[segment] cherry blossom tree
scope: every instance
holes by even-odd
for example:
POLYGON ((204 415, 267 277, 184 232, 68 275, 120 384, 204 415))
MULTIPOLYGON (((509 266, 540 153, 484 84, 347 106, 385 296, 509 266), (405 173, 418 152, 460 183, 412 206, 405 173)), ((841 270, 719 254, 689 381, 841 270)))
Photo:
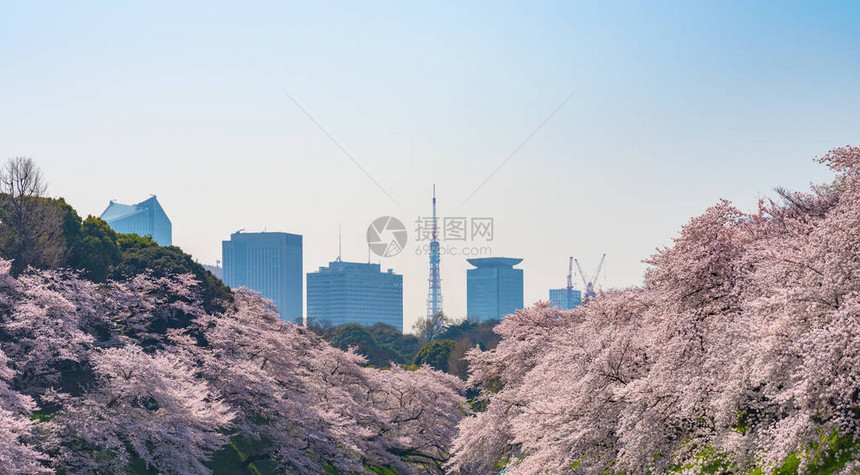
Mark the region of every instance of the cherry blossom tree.
POLYGON ((234 309, 221 316, 201 316, 189 332, 172 332, 174 347, 197 360, 204 375, 238 414, 233 426, 237 437, 257 442, 258 452, 248 454, 246 461, 271 460, 287 472, 317 473, 330 466, 347 473, 363 471, 366 465, 388 466, 411 472, 414 466, 437 468, 448 458, 448 445, 465 408, 462 383, 456 378, 432 370, 404 371, 393 365, 389 371, 364 368, 362 356, 334 348, 306 328, 281 322, 270 302, 241 289, 235 293, 234 309), (206 343, 204 350, 189 335, 199 331, 206 343))
POLYGON ((419 472, 430 473, 443 473, 442 467, 450 457, 450 442, 456 434, 457 424, 467 412, 465 401, 462 396, 464 389, 463 381, 455 376, 436 371, 426 366, 409 372, 393 364, 390 370, 364 369, 370 373, 370 403, 384 414, 388 422, 386 429, 378 432, 377 441, 383 444, 384 451, 397 457, 388 464, 400 468, 403 473, 419 472))
POLYGON ((860 250, 860 147, 837 148, 820 159, 837 173, 834 183, 804 193, 779 190, 782 203, 762 199, 757 214, 745 215, 723 200, 686 224, 671 247, 660 250, 647 261, 651 266, 643 287, 608 293, 570 312, 560 312, 541 304, 508 317, 495 331, 503 338, 495 350, 470 352, 471 384, 482 389, 484 411, 461 421, 448 469, 461 473, 496 473, 500 464, 513 473, 649 473, 714 471, 743 472, 759 466, 769 473, 794 456, 803 472, 812 470, 831 437, 860 439, 860 250))
POLYGON ((47 271, 35 274, 26 274, 21 276, 5 289, 16 299, 12 309, 1 330, 7 341, 4 349, 13 362, 18 384, 25 387, 35 395, 41 394, 45 389, 65 383, 61 376, 81 371, 94 342, 94 337, 83 329, 83 317, 93 308, 88 305, 89 296, 73 301, 66 297, 77 294, 92 295, 92 299, 98 299, 94 285, 72 279, 68 283, 61 272, 47 271))
POLYGON ((177 357, 163 352, 149 355, 133 344, 120 348, 111 348, 95 352, 91 357, 97 384, 94 389, 81 398, 66 398, 64 408, 57 415, 55 423, 63 439, 76 441, 62 447, 61 463, 73 470, 113 470, 121 473, 136 457, 147 466, 168 473, 209 473, 210 469, 203 464, 209 456, 228 441, 218 430, 228 426, 233 416, 228 406, 219 400, 204 381, 195 378, 193 370, 177 357))
POLYGON ((388 370, 367 369, 363 356, 334 348, 312 332, 279 319, 271 302, 252 292, 240 289, 222 314, 207 313, 199 284, 191 275, 155 276, 143 273, 126 281, 95 284, 63 270, 32 270, 13 278, 8 261, 0 261, 0 303, 7 311, 0 315, 0 418, 10 430, 1 439, 0 472, 30 467, 32 472, 55 470, 63 472, 126 471, 133 466, 166 473, 209 473, 213 453, 230 449, 229 440, 254 448, 241 458, 246 466, 266 460, 283 472, 316 473, 333 469, 345 473, 362 473, 367 466, 383 466, 405 472, 438 472, 450 455, 449 444, 466 409, 461 380, 426 368, 408 372, 394 365, 388 370))
POLYGON ((672 245, 651 256, 643 287, 605 292, 576 309, 564 312, 543 302, 508 316, 493 330, 501 340, 492 351, 468 350, 468 381, 430 369, 368 368, 364 356, 335 348, 306 328, 280 321, 271 302, 246 289, 236 289, 232 300, 214 307, 193 275, 138 274, 123 281, 93 283, 69 271, 30 269, 13 276, 10 262, 0 260, 0 453, 0 473, 124 472, 145 468, 162 473, 210 473, 214 454, 234 456, 241 464, 290 473, 367 473, 371 467, 385 467, 402 473, 523 474, 564 473, 676 473, 774 471, 793 459, 805 473, 823 463, 825 452, 840 450, 840 470, 850 474, 860 456, 860 213, 860 147, 837 148, 819 159, 837 173, 833 183, 803 192, 778 191, 780 201, 762 200, 756 213, 747 215, 722 200, 684 226, 672 245), (463 395, 466 385, 481 392, 469 408, 463 395))
POLYGON ((491 473, 500 461, 511 459, 519 454, 511 421, 521 414, 522 407, 526 404, 520 391, 528 373, 544 359, 545 353, 552 348, 545 344, 552 335, 568 325, 567 319, 563 318, 564 313, 545 302, 529 309, 519 310, 513 315, 508 316, 493 330, 503 338, 494 350, 483 352, 475 348, 467 354, 472 372, 468 382, 481 389, 483 402, 488 404, 485 411, 463 421, 459 435, 454 439, 453 448, 455 454, 448 468, 465 473, 491 473))
POLYGON ((32 437, 32 428, 33 422, 26 417, 35 410, 36 406, 32 398, 21 394, 9 387, 8 383, 15 374, 7 365, 8 360, 4 353, 0 350, 0 428, 0 471, 8 473, 49 473, 50 471, 39 463, 47 457, 25 442, 32 437))

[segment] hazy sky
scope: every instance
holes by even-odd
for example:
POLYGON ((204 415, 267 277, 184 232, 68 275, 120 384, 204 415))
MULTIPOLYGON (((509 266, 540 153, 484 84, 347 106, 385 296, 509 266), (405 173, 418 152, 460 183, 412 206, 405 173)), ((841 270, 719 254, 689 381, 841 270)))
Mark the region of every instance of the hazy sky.
MULTIPOLYGON (((336 257, 338 222, 343 226, 343 260, 367 261, 366 228, 376 216, 395 215, 407 225, 410 241, 403 253, 380 262, 404 275, 405 328, 425 312, 427 258, 416 254, 415 220, 429 215, 431 186, 436 183, 440 217, 494 217, 495 233, 492 255, 524 258, 526 304, 547 298, 548 288, 564 286, 569 255, 577 256, 589 273, 607 252, 605 287, 638 284, 646 267, 640 261, 671 241, 683 224, 723 196, 747 211, 777 186, 800 189, 833 176, 811 159, 833 147, 860 143, 860 2, 491 2, 219 3, 140 2, 136 3, 4 2, 0 24, 0 149, 6 156, 28 155, 37 160, 48 178, 50 195, 65 197, 81 214, 100 214, 111 199, 133 204, 155 193, 173 222, 173 241, 204 264, 220 259, 221 242, 237 229, 283 231, 303 234, 305 271, 312 271, 336 257), (393 202, 286 96, 285 90, 393 197, 393 202), (464 205, 464 200, 571 94, 570 100, 464 205)), ((459 256, 442 256, 444 308, 454 317, 465 315, 465 260, 459 256)))

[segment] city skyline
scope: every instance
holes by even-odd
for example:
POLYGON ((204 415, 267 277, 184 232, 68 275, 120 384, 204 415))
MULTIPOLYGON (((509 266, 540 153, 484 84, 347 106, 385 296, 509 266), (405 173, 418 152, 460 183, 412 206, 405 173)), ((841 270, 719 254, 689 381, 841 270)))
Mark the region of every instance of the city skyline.
MULTIPOLYGON (((367 258, 366 227, 379 216, 397 216, 410 231, 410 249, 380 262, 404 275, 405 329, 425 313, 427 255, 415 255, 415 219, 427 215, 431 184, 437 184, 438 212, 441 217, 493 217, 495 230, 491 256, 523 257, 525 305, 547 298, 547 289, 564 287, 568 256, 575 255, 587 270, 606 252, 607 286, 639 285, 646 267, 641 261, 672 240, 687 221, 724 197, 745 211, 755 211, 758 197, 773 197, 777 185, 796 190, 832 180, 832 173, 812 161, 835 146, 856 142, 860 93, 860 34, 854 24, 860 9, 856 2, 834 2, 831 9, 808 3, 732 2, 678 5, 623 2, 601 5, 587 3, 390 5, 314 4, 212 5, 207 8, 154 2, 144 5, 11 4, 0 21, 0 62, 6 71, 0 89, 0 143, 8 156, 31 155, 44 171, 51 196, 62 196, 81 213, 99 215, 109 198, 130 204, 154 192, 173 220, 173 243, 208 265, 220 258, 220 242, 239 228, 301 233, 308 243, 303 274, 337 256, 337 225, 343 225, 343 257, 357 262, 367 258)), ((466 314, 466 257, 441 256, 446 312, 458 319, 466 314)))
POLYGON ((0 168, 0 473, 73 473, 490 475, 735 473, 742 474, 860 473, 860 27, 860 0, 556 0, 381 2, 300 0, 76 2, 4 2, 0 22, 0 168))

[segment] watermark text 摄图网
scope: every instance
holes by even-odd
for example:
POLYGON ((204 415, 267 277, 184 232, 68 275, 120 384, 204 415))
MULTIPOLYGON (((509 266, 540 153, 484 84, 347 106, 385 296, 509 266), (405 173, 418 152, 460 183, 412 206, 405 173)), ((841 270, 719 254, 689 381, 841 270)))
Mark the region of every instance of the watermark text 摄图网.
POLYGON ((494 241, 494 221, 492 217, 449 217, 437 218, 434 224, 434 217, 424 217, 417 218, 415 241, 430 241, 435 228, 437 241, 494 241))

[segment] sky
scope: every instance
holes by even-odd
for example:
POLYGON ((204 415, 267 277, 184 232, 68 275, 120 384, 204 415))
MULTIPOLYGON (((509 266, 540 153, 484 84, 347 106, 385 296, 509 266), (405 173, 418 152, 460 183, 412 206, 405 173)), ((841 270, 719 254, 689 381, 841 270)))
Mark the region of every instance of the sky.
POLYGON ((605 252, 605 274, 597 281, 603 289, 641 284, 646 265, 641 261, 670 243, 684 224, 723 197, 747 212, 779 186, 797 190, 833 179, 830 171, 812 160, 832 148, 860 141, 860 2, 691 1, 647 2, 4 2, 0 19, 0 150, 7 157, 31 155, 45 172, 49 195, 63 197, 83 215, 99 215, 112 199, 133 204, 155 194, 173 222, 173 241, 201 263, 215 264, 223 241, 238 229, 292 232, 304 236, 304 268, 309 273, 338 256, 338 226, 342 226, 342 259, 367 262, 366 228, 379 216, 394 216, 406 225, 409 241, 401 254, 371 260, 404 275, 405 330, 426 312, 428 261, 417 238, 418 220, 430 215, 432 185, 436 185, 439 217, 493 218, 493 240, 442 241, 442 285, 445 312, 456 319, 466 314, 466 248, 483 256, 523 257, 525 304, 548 298, 548 289, 565 286, 569 255, 577 258, 590 275, 605 252))

